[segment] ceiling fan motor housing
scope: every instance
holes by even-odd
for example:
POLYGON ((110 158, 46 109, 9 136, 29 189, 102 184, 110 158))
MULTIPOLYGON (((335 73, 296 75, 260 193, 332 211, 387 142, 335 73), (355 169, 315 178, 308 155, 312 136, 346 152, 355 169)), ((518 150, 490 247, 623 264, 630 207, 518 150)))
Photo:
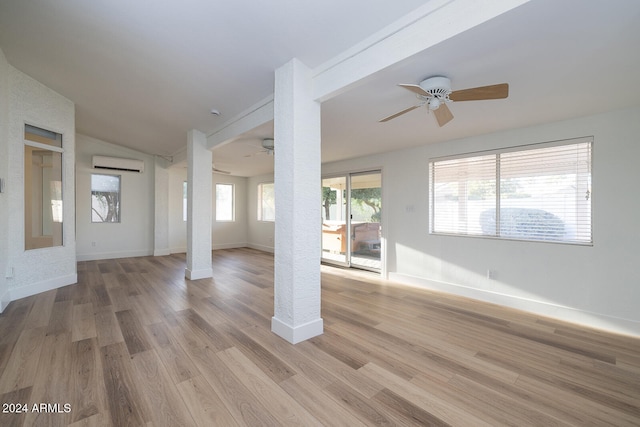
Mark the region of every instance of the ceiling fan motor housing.
POLYGON ((448 101, 451 90, 451 83, 449 78, 439 76, 428 78, 422 81, 419 85, 425 92, 429 93, 432 97, 440 99, 442 101, 448 101))

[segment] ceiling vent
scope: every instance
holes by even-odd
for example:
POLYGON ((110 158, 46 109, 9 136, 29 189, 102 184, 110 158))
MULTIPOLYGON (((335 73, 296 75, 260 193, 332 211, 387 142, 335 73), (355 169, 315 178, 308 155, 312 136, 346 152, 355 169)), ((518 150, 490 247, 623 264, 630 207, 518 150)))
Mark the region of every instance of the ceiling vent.
POLYGON ((131 159, 111 157, 94 155, 92 158, 92 166, 94 169, 98 169, 118 171, 126 171, 140 173, 144 172, 144 161, 136 159, 131 159))

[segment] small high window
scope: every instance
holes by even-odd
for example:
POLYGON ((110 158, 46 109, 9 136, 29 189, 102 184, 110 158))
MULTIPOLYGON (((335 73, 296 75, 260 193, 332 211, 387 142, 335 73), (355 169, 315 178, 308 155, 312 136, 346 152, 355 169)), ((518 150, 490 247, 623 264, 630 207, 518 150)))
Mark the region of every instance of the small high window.
POLYGON ((119 223, 121 219, 120 216, 120 209, 121 177, 118 175, 111 175, 91 174, 91 200, 92 222, 97 223, 119 223))

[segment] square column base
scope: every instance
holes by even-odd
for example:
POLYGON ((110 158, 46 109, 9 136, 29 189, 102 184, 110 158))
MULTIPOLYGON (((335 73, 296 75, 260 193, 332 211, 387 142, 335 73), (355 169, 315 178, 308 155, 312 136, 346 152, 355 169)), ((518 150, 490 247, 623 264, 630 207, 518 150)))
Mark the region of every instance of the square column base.
POLYGON ((195 270, 191 270, 187 268, 186 270, 185 268, 185 275, 187 279, 191 280, 195 280, 213 277, 213 273, 212 268, 206 269, 195 270))
POLYGON ((271 328, 272 332, 281 337, 292 344, 295 344, 322 334, 323 332, 323 319, 319 318, 315 320, 299 326, 293 327, 281 321, 275 317, 272 317, 272 326, 271 328))

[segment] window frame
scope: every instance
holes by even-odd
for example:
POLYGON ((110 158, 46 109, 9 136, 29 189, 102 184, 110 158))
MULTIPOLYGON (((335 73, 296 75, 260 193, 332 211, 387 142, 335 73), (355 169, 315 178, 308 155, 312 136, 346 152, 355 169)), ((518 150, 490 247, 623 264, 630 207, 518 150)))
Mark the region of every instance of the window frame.
POLYGON ((215 222, 235 222, 235 216, 236 212, 235 207, 235 185, 232 183, 215 183, 215 200, 216 204, 215 213, 215 222), (218 219, 218 186, 227 186, 231 187, 231 219, 218 219))
POLYGON ((262 182, 257 185, 257 222, 275 222, 275 187, 274 182, 262 182), (274 211, 273 215, 273 219, 268 219, 270 218, 265 219, 264 217, 263 194, 264 193, 263 188, 266 185, 274 186, 273 187, 274 202, 273 211, 274 211))
POLYGON ((186 223, 188 219, 188 183, 187 181, 183 181, 182 190, 182 221, 186 223))
POLYGON ((122 209, 121 205, 122 201, 122 175, 115 174, 101 173, 91 173, 90 186, 90 218, 92 224, 118 224, 122 223, 122 209), (114 177, 118 179, 118 190, 117 217, 117 221, 95 221, 93 217, 93 210, 94 212, 93 203, 94 194, 93 185, 93 176, 105 176, 114 177))
MULTIPOLYGON (((581 246, 593 246, 593 194, 592 190, 593 168, 593 154, 594 140, 593 136, 568 139, 514 146, 497 149, 463 153, 454 155, 430 158, 428 162, 428 185, 429 211, 428 226, 430 235, 466 237, 545 243, 565 244, 581 246), (577 238, 572 240, 564 238, 560 239, 528 238, 520 236, 516 237, 501 234, 500 214, 502 201, 501 192, 501 154, 516 153, 540 149, 575 145, 588 144, 588 177, 587 198, 589 205, 588 210, 588 227, 583 226, 581 232, 588 230, 588 240, 577 238), (436 184, 434 164, 438 162, 482 157, 494 155, 496 164, 494 184, 496 220, 495 227, 495 235, 479 233, 469 233, 445 231, 435 231, 436 214, 435 216, 436 202, 434 188, 436 184)), ((578 191, 574 200, 578 201, 578 191)))
MULTIPOLYGON (((24 239, 24 245, 25 251, 66 246, 64 232, 65 226, 64 222, 65 180, 65 170, 66 166, 65 155, 66 138, 63 133, 41 126, 37 126, 27 122, 23 122, 23 154, 24 158, 23 167, 24 180, 23 187, 23 200, 25 228, 24 239), (59 156, 59 180, 50 180, 59 184, 56 193, 59 199, 48 199, 52 203, 51 222, 51 228, 55 227, 55 224, 60 224, 58 233, 52 230, 52 235, 45 234, 43 229, 41 235, 33 236, 32 218, 26 218, 32 216, 34 208, 31 203, 33 186, 27 188, 27 172, 26 161, 32 162, 32 157, 27 158, 27 152, 31 151, 33 156, 33 150, 38 150, 59 156), (52 239, 51 243, 40 244, 36 240, 50 237, 52 239), (53 204, 54 200, 58 202, 57 214, 53 212, 53 204), (59 234, 59 243, 55 238, 59 234), (59 221, 54 220, 57 216, 59 221)), ((39 209, 44 216, 44 203, 39 209)), ((41 227, 45 226, 41 216, 41 227)), ((58 166, 57 161, 55 166, 52 162, 51 167, 58 166)))

